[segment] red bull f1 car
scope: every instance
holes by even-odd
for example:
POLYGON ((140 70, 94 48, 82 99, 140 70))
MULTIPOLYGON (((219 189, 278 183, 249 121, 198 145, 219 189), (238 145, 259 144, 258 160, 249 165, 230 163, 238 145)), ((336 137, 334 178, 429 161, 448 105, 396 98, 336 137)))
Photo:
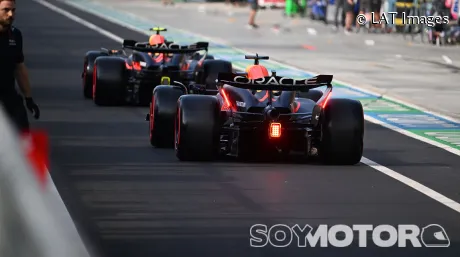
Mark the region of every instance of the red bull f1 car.
POLYGON ((151 36, 148 42, 137 42, 133 40, 124 40, 121 50, 112 50, 102 49, 98 51, 90 51, 85 54, 84 67, 82 74, 84 97, 93 99, 96 105, 122 105, 127 104, 148 106, 151 100, 153 89, 158 85, 170 85, 172 80, 187 84, 191 81, 199 82, 203 80, 203 63, 214 58, 207 53, 209 44, 205 42, 198 42, 194 44, 183 46, 166 40, 159 32, 167 30, 162 28, 151 28, 158 33, 151 36), (132 54, 128 55, 124 49, 132 49, 132 54))
POLYGON ((270 75, 265 67, 259 64, 259 59, 268 59, 268 57, 254 56, 246 56, 246 59, 255 59, 254 65, 249 66, 245 74, 233 73, 219 73, 217 80, 218 93, 214 95, 205 95, 193 94, 183 95, 178 99, 174 132, 174 141, 176 156, 182 161, 212 160, 222 155, 238 157, 248 159, 299 152, 306 157, 314 157, 331 164, 353 165, 359 163, 363 152, 364 118, 363 108, 360 102, 355 100, 332 98, 332 75, 319 75, 313 78, 300 80, 276 75, 274 71, 270 75), (324 93, 314 88, 326 86, 324 93), (299 91, 304 95, 299 98, 299 91))

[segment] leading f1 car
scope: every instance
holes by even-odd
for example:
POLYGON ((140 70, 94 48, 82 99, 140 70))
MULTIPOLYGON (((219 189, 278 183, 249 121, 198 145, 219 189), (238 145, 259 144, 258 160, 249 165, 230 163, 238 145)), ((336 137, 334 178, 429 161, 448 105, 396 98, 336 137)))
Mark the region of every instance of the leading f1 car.
POLYGON ((121 50, 103 50, 86 52, 82 76, 84 97, 92 98, 97 105, 122 105, 127 104, 148 106, 151 100, 153 89, 158 85, 169 85, 173 81, 178 81, 186 84, 190 81, 199 81, 204 62, 214 58, 208 53, 208 42, 199 42, 189 45, 181 45, 166 40, 159 32, 167 30, 163 28, 151 28, 158 33, 151 36, 148 42, 139 42, 132 40, 124 40, 121 50), (124 49, 132 49, 132 54, 128 55, 124 49))
POLYGON ((364 118, 363 108, 359 100, 332 98, 332 75, 321 75, 308 79, 296 79, 279 76, 274 72, 270 75, 265 67, 259 64, 259 59, 269 58, 257 56, 246 56, 246 59, 255 59, 255 63, 248 68, 246 74, 232 73, 219 73, 217 80, 219 92, 216 96, 206 95, 184 95, 179 98, 175 126, 175 147, 176 155, 181 161, 212 160, 223 154, 247 159, 299 152, 304 156, 318 158, 326 163, 350 165, 359 163, 363 152, 364 118), (314 88, 326 86, 324 93, 314 88))

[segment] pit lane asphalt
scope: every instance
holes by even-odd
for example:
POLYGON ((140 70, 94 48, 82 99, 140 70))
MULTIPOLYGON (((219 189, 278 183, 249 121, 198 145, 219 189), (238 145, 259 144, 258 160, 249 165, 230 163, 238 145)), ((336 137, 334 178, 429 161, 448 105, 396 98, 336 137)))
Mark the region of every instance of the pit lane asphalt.
MULTIPOLYGON (((171 151, 150 148, 147 138, 147 123, 144 119, 147 108, 100 108, 82 97, 80 77, 84 52, 102 47, 118 48, 119 44, 31 1, 19 1, 16 25, 23 31, 27 64, 30 69, 35 99, 42 109, 42 119, 32 125, 48 130, 51 141, 51 175, 73 218, 103 256, 113 257, 162 256, 302 256, 310 254, 316 256, 459 256, 460 227, 459 214, 416 191, 362 164, 352 167, 288 163, 263 163, 253 164, 230 162, 208 163, 180 163, 171 151), (416 224, 423 226, 434 223, 444 226, 451 241, 451 247, 444 249, 409 249, 357 248, 249 248, 249 227, 255 223, 320 224, 416 224)), ((416 180, 459 202, 459 158, 449 153, 366 122, 365 156, 416 180)), ((122 37, 143 40, 144 36, 59 4, 53 3, 122 37)))

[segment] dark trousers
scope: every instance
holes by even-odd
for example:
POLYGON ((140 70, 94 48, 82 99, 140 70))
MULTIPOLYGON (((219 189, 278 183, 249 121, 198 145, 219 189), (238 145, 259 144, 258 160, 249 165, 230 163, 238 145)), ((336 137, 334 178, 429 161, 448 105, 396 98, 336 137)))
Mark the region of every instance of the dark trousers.
POLYGON ((7 96, 0 98, 0 102, 1 102, 4 109, 11 121, 20 134, 22 132, 29 131, 30 127, 26 109, 24 105, 23 99, 20 95, 16 94, 12 94, 7 96))
POLYGON ((343 28, 345 25, 345 12, 344 8, 345 2, 347 0, 337 0, 335 4, 336 4, 335 15, 334 13, 335 19, 335 26, 338 27, 339 27, 339 20, 338 22, 339 14, 341 17, 341 24, 343 28))

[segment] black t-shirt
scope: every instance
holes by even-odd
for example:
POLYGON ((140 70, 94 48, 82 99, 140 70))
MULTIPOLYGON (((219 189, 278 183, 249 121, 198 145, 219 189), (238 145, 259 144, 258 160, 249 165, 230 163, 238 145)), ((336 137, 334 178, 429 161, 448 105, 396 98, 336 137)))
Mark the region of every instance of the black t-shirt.
POLYGON ((23 47, 23 43, 22 34, 18 28, 12 27, 4 31, 0 32, 0 98, 5 95, 8 95, 16 92, 15 87, 15 74, 16 65, 20 63, 24 62, 23 47))

